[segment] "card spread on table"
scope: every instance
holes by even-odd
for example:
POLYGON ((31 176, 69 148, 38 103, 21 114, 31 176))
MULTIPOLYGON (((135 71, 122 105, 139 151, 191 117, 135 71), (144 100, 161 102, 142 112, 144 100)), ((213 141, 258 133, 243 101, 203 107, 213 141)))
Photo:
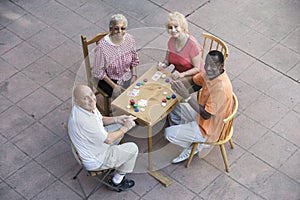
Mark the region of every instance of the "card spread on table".
POLYGON ((152 76, 152 80, 156 81, 160 78, 163 73, 159 71, 158 71, 152 76))
POLYGON ((131 90, 133 91, 128 91, 127 94, 127 96, 138 96, 140 91, 141 90, 135 89, 131 90))
POLYGON ((141 100, 138 100, 138 106, 144 107, 147 106, 148 101, 143 99, 139 99, 141 100))

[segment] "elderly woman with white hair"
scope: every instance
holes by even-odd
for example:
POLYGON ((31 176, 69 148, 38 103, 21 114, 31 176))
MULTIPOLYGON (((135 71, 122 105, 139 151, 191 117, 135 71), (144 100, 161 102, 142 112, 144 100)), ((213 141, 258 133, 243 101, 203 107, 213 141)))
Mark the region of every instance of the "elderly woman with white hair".
POLYGON ((198 42, 188 31, 188 24, 186 19, 184 15, 178 12, 169 13, 168 18, 166 25, 167 30, 171 37, 168 42, 168 48, 164 62, 159 62, 158 69, 165 68, 171 64, 175 65, 175 70, 172 75, 172 79, 176 79, 194 75, 200 71, 204 71, 204 65, 201 60, 201 56, 202 48, 198 42))
POLYGON ((137 79, 136 67, 139 63, 139 59, 137 54, 136 49, 135 41, 132 35, 128 34, 126 31, 128 23, 126 17, 121 14, 117 14, 112 16, 109 23, 109 27, 110 33, 98 42, 95 51, 95 64, 93 67, 92 72, 93 76, 99 80, 98 85, 101 88, 111 97, 112 95, 117 96, 126 88, 137 79))

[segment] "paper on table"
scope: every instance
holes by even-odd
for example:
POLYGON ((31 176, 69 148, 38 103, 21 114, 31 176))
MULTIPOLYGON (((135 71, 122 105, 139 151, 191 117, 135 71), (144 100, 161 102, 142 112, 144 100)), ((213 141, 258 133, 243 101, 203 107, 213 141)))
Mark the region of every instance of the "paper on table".
POLYGON ((160 78, 163 73, 159 71, 158 71, 152 76, 152 80, 156 81, 160 78))
POLYGON ((148 102, 147 100, 141 99, 138 101, 138 106, 144 107, 147 106, 148 102))
POLYGON ((133 91, 128 91, 127 94, 127 96, 138 96, 140 91, 141 90, 135 89, 131 90, 133 91))
POLYGON ((175 68, 176 67, 172 64, 170 65, 166 68, 165 69, 166 72, 172 73, 172 72, 175 68))

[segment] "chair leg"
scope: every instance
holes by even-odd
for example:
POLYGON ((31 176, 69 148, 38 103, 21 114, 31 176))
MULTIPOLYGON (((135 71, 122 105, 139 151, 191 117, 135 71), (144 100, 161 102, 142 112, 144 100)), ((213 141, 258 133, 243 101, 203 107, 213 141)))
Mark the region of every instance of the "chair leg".
POLYGON ((83 167, 80 168, 80 169, 73 178, 75 180, 80 173, 83 169, 83 167))
POLYGON ((220 147, 221 151, 225 166, 226 172, 229 172, 229 167, 227 158, 225 148, 223 144, 221 144, 220 147))
POLYGON ((232 150, 234 148, 234 144, 232 139, 229 140, 229 142, 232 150))
MULTIPOLYGON (((107 176, 109 176, 113 170, 114 169, 110 169, 106 172, 101 174, 98 174, 94 176, 92 176, 93 178, 98 180, 99 183, 94 187, 88 195, 87 196, 84 192, 84 195, 86 200, 98 190, 102 185, 106 185, 106 186, 116 190, 117 188, 118 187, 114 187, 109 184, 106 181, 107 176)), ((83 193, 84 191, 82 187, 83 193)))
POLYGON ((83 167, 81 167, 81 168, 73 178, 75 180, 76 178, 81 190, 84 196, 84 199, 87 200, 88 199, 85 192, 80 180, 80 178, 77 179, 77 175, 78 176, 83 169, 83 167))
POLYGON ((104 113, 105 111, 104 115, 106 116, 109 116, 110 112, 109 98, 105 97, 104 98, 104 113))
POLYGON ((97 184, 90 193, 86 196, 85 195, 85 200, 86 200, 100 188, 101 184, 97 184))
POLYGON ((109 169, 109 171, 105 173, 102 177, 102 178, 98 175, 95 177, 101 182, 102 182, 103 185, 105 185, 109 188, 117 190, 116 189, 118 188, 111 185, 106 181, 104 180, 108 177, 106 176, 112 175, 112 173, 116 170, 112 169, 109 169))
POLYGON ((78 177, 78 176, 81 172, 83 169, 83 167, 80 168, 80 169, 73 178, 73 180, 77 179, 79 185, 83 193, 84 197, 84 199, 87 199, 86 196, 85 192, 81 183, 78 177))
POLYGON ((186 164, 186 168, 188 168, 189 167, 192 160, 195 152, 198 146, 198 143, 194 143, 192 148, 191 153, 188 159, 186 164))
POLYGON ((99 105, 98 104, 97 102, 96 106, 100 113, 104 115, 105 115, 105 108, 103 108, 99 105))

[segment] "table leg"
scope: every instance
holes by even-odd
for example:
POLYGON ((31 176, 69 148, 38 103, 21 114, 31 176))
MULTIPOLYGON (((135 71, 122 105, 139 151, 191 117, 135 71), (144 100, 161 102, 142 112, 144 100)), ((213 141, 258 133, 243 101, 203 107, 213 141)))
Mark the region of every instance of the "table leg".
POLYGON ((152 158, 152 126, 148 126, 148 167, 149 171, 148 173, 163 184, 165 187, 169 186, 172 182, 173 181, 158 171, 154 171, 153 169, 152 158))
POLYGON ((152 158, 152 126, 148 126, 148 167, 149 171, 153 171, 152 158))

